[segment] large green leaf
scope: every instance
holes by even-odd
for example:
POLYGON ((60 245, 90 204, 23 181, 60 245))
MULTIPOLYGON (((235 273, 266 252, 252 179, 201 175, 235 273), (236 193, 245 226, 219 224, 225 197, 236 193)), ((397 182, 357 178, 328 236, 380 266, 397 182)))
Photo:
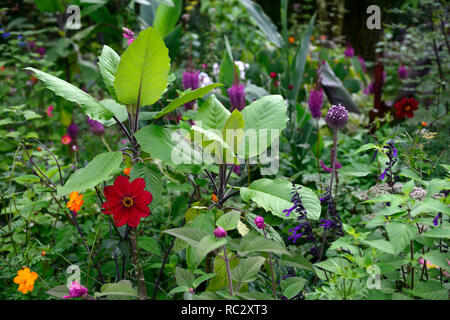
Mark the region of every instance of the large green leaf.
POLYGON ((238 283, 251 282, 255 280, 261 267, 265 261, 264 257, 259 256, 257 257, 252 257, 241 260, 238 266, 231 271, 231 275, 232 279, 238 282, 238 283))
POLYGON ((283 265, 294 267, 301 269, 312 271, 314 271, 312 264, 305 258, 301 255, 298 254, 293 256, 283 255, 280 262, 283 265))
POLYGON ((175 228, 163 231, 163 232, 171 235, 178 238, 195 247, 197 247, 200 241, 206 236, 208 236, 207 232, 196 228, 192 228, 185 227, 181 228, 175 228))
POLYGON ((123 296, 138 297, 136 290, 133 288, 131 282, 128 280, 122 280, 117 283, 108 283, 103 285, 100 290, 102 292, 97 292, 95 293, 95 297, 107 296, 123 296))
POLYGON ((222 84, 218 83, 214 83, 203 87, 189 92, 178 97, 172 101, 162 110, 154 116, 154 119, 157 119, 173 111, 177 108, 183 105, 188 102, 198 99, 202 97, 213 89, 222 86, 222 84))
POLYGON ((352 99, 350 95, 340 79, 336 76, 331 68, 327 62, 322 64, 320 69, 321 75, 321 84, 325 92, 330 103, 334 105, 341 104, 346 107, 348 111, 356 113, 361 113, 359 109, 352 99))
POLYGON ((133 165, 132 169, 130 173, 130 179, 133 180, 137 178, 144 178, 146 185, 145 189, 153 194, 153 198, 152 202, 150 205, 150 209, 153 209, 158 206, 163 199, 164 198, 160 196, 163 190, 162 175, 158 168, 158 166, 154 164, 144 163, 138 163, 133 165))
POLYGON ((182 10, 182 0, 173 0, 173 6, 170 6, 164 2, 159 5, 156 11, 154 19, 153 24, 154 29, 159 33, 162 38, 166 37, 174 28, 181 14, 182 10))
MULTIPOLYGON (((214 266, 213 271, 215 275, 209 282, 207 289, 207 291, 215 292, 222 289, 226 288, 228 283, 227 280, 227 273, 225 261, 220 257, 216 255, 214 262, 214 266)), ((230 261, 229 264, 230 269, 233 270, 239 263, 239 258, 235 258, 230 261)), ((227 250, 228 257, 232 257, 233 255, 232 251, 227 250)))
POLYGON ((214 235, 209 235, 201 239, 196 248, 197 250, 197 256, 199 259, 203 259, 208 253, 221 247, 226 244, 227 240, 224 238, 217 239, 214 235))
POLYGON ((118 151, 114 152, 102 153, 98 155, 84 168, 79 169, 73 174, 70 177, 64 186, 58 186, 57 191, 58 196, 63 196, 75 191, 79 191, 81 192, 87 189, 95 187, 100 183, 108 179, 108 178, 120 165, 122 161, 122 153, 118 151))
POLYGON ((114 85, 115 74, 118 66, 120 62, 120 57, 113 49, 106 45, 104 45, 101 55, 99 57, 99 61, 98 63, 99 69, 106 87, 113 98, 117 101, 117 96, 115 92, 114 85))
POLYGON ((159 34, 153 28, 149 27, 140 33, 123 54, 116 72, 114 83, 114 88, 120 102, 129 105, 139 105, 137 106, 151 105, 159 99, 166 88, 170 63, 170 59, 168 54, 168 50, 159 34))
POLYGON ((204 129, 209 129, 222 130, 225 123, 231 114, 213 94, 205 102, 198 110, 195 116, 195 121, 196 125, 200 126, 199 120, 201 122, 201 127, 204 129))
POLYGON ((393 245, 389 242, 385 240, 365 240, 361 242, 371 247, 386 253, 390 254, 394 254, 394 249, 393 245))
POLYGON ((87 114, 91 119, 98 120, 108 120, 113 117, 113 113, 109 111, 106 107, 101 104, 88 94, 82 90, 61 79, 31 67, 28 67, 24 69, 34 72, 37 78, 44 82, 44 84, 49 90, 53 91, 56 95, 60 96, 69 101, 79 104, 82 108, 83 112, 87 114))
POLYGON ((159 159, 168 164, 201 164, 203 161, 212 163, 212 159, 206 159, 202 155, 201 150, 194 148, 192 142, 178 131, 155 125, 150 125, 141 129, 134 134, 143 151, 148 152, 154 159, 159 159))
POLYGON ((176 267, 175 274, 176 282, 178 286, 185 286, 189 288, 193 286, 193 282, 195 278, 193 274, 188 270, 178 267, 176 267))
POLYGON ((236 229, 239 221, 240 221, 240 212, 234 211, 229 212, 223 215, 216 221, 216 225, 221 227, 225 230, 227 231, 236 229))
POLYGON ((316 14, 314 14, 311 19, 309 23, 308 27, 303 36, 301 43, 298 45, 294 61, 292 65, 292 71, 291 69, 292 77, 292 81, 293 89, 289 93, 289 99, 291 103, 295 105, 303 77, 307 57, 309 49, 309 45, 312 32, 313 31, 316 14))
POLYGON ((283 40, 281 36, 278 32, 276 27, 262 9, 257 3, 250 0, 241 0, 241 2, 245 7, 250 15, 256 20, 258 26, 265 34, 268 40, 272 42, 279 48, 283 48, 283 40))
POLYGON ((244 134, 245 122, 242 114, 239 110, 235 109, 225 123, 222 130, 222 135, 223 139, 227 144, 227 145, 231 147, 234 154, 238 153, 238 148, 242 140, 244 134))
POLYGON ((404 223, 392 222, 387 224, 385 228, 386 228, 389 238, 390 242, 394 249, 396 254, 400 252, 408 245, 409 245, 411 240, 413 240, 417 232, 417 228, 411 225, 404 223))
MULTIPOLYGON (((247 202, 251 200, 255 202, 266 210, 271 212, 275 215, 287 220, 287 216, 282 211, 289 208, 293 205, 290 201, 292 196, 292 184, 288 181, 279 179, 273 180, 264 178, 252 182, 249 187, 241 187, 240 192, 242 200, 247 202)), ((318 220, 320 216, 321 210, 320 200, 318 198, 309 188, 303 187, 298 191, 304 206, 307 212, 307 217, 312 220, 318 220)), ((289 217, 290 220, 298 217, 297 212, 292 212, 289 217)))
POLYGON ((269 147, 275 139, 277 139, 286 126, 288 119, 286 114, 287 106, 285 101, 281 95, 270 95, 257 100, 244 108, 241 112, 245 121, 245 135, 239 148, 238 156, 241 158, 250 158, 259 155, 269 147), (266 139, 261 138, 266 134, 266 139))
MULTIPOLYGON (((123 122, 128 119, 128 115, 127 111, 126 106, 123 105, 116 102, 115 100, 111 99, 104 99, 98 102, 116 116, 116 118, 121 122, 123 122)), ((106 126, 110 126, 116 124, 116 122, 114 119, 106 120, 99 119, 98 121, 104 125, 106 126)))
POLYGON ((241 239, 239 247, 239 252, 245 254, 253 252, 272 252, 277 254, 281 254, 290 255, 290 253, 276 242, 272 240, 267 239, 259 235, 254 231, 248 233, 245 237, 241 239))
MULTIPOLYGON (((233 83, 236 76, 239 71, 234 62, 232 56, 230 56, 229 51, 225 49, 223 55, 223 56, 220 67, 219 74, 219 81, 224 84, 228 87, 231 87, 233 83)), ((226 90, 223 90, 224 95, 225 94, 226 90)))
POLYGON ((280 284, 283 290, 283 294, 287 299, 291 299, 297 295, 303 288, 306 282, 307 281, 303 278, 299 277, 289 277, 289 278, 282 280, 280 284))
POLYGON ((445 226, 441 226, 439 227, 435 227, 428 231, 423 234, 425 237, 432 238, 437 238, 450 239, 450 227, 445 226))
POLYGON ((434 213, 436 214, 440 212, 446 214, 446 215, 450 215, 450 208, 442 202, 439 200, 431 198, 427 198, 422 202, 420 202, 418 206, 414 208, 411 212, 411 214, 413 217, 422 213, 434 213))

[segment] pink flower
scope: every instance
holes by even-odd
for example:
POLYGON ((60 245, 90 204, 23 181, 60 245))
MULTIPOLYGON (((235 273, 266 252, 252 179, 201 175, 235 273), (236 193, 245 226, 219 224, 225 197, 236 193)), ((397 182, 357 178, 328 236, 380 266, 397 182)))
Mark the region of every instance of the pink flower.
POLYGON ((122 28, 123 32, 123 37, 127 39, 128 39, 128 45, 129 45, 133 42, 135 38, 134 37, 134 32, 132 31, 127 28, 124 27, 122 28))
POLYGON ((49 117, 53 117, 52 110, 53 112, 54 107, 51 105, 50 104, 46 110, 47 116, 49 117))
POLYGON ((264 222, 264 218, 260 216, 257 216, 254 220, 254 222, 259 229, 263 229, 267 226, 266 225, 264 222))
POLYGON ((227 234, 226 230, 225 230, 221 227, 217 227, 214 231, 214 235, 219 238, 223 238, 227 236, 227 234))
POLYGON ((65 299, 72 298, 86 297, 88 292, 87 293, 87 288, 81 285, 79 282, 75 281, 71 283, 71 286, 69 290, 69 295, 64 296, 61 298, 65 299))

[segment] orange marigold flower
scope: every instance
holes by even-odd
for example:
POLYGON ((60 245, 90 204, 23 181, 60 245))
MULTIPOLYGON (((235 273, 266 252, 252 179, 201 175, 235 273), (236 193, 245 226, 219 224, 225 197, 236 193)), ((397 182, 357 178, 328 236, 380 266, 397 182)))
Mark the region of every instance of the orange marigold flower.
POLYGON ((123 172, 124 172, 125 175, 129 176, 130 175, 131 167, 129 168, 125 168, 123 172))
POLYGON ((312 35, 310 38, 310 41, 314 41, 315 39, 314 35, 313 37, 312 35))
POLYGON ((20 291, 25 294, 29 292, 33 291, 34 285, 35 280, 38 278, 38 274, 35 272, 31 272, 29 268, 27 267, 17 272, 18 275, 14 278, 14 283, 19 284, 18 291, 20 291))
POLYGON ((37 150, 38 151, 42 151, 41 147, 37 147, 36 151, 37 150))
POLYGON ((84 202, 84 200, 82 200, 83 196, 83 194, 80 195, 78 191, 73 191, 75 192, 70 193, 70 199, 67 204, 67 208, 75 212, 78 212, 81 208, 84 202))
POLYGON ((44 252, 43 250, 41 253, 41 256, 45 256, 46 254, 45 250, 44 252))
POLYGON ((218 200, 217 196, 213 193, 211 197, 214 202, 218 202, 218 200))
POLYGON ((290 44, 294 43, 295 39, 294 37, 290 36, 288 39, 289 43, 292 43, 290 44))
POLYGON ((421 124, 423 127, 427 127, 429 125, 424 121, 422 121, 421 124))

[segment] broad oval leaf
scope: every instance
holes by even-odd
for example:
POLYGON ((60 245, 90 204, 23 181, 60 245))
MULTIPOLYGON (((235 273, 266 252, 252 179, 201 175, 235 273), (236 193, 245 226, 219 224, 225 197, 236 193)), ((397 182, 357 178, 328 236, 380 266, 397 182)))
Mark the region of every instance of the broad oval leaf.
POLYGON ((100 183, 108 179, 108 178, 120 165, 122 161, 122 153, 118 151, 116 152, 102 153, 98 155, 84 168, 79 169, 73 174, 70 177, 64 186, 58 186, 57 191, 58 196, 63 196, 75 191, 79 191, 81 192, 87 189, 95 187, 100 183))
MULTIPOLYGON (((275 215, 285 219, 293 219, 298 217, 298 213, 292 212, 288 218, 282 211, 289 208, 293 205, 290 201, 292 196, 292 184, 288 181, 279 179, 273 180, 264 178, 255 181, 250 184, 249 188, 245 187, 241 187, 240 190, 241 198, 247 202, 251 200, 255 202, 266 210, 271 212, 275 215)), ((319 219, 321 211, 321 206, 320 201, 310 188, 303 187, 299 189, 297 184, 297 188, 307 213, 308 219, 315 220, 319 219)))
POLYGON ((53 91, 56 95, 60 96, 69 101, 79 104, 82 108, 83 112, 87 114, 91 119, 98 120, 108 120, 112 118, 114 114, 88 94, 82 90, 59 78, 44 72, 31 67, 28 67, 24 69, 34 72, 37 78, 44 82, 44 84, 49 90, 53 91))
POLYGON ((120 62, 120 57, 113 49, 106 45, 104 45, 101 55, 99 56, 99 60, 98 64, 100 72, 102 76, 104 84, 113 98, 117 101, 117 96, 115 92, 114 85, 115 74, 118 66, 120 62))
POLYGON ((198 99, 202 97, 213 89, 217 87, 223 86, 222 84, 218 83, 214 83, 204 87, 196 89, 196 90, 189 92, 178 97, 172 101, 162 110, 154 116, 154 119, 157 119, 173 111, 177 108, 183 105, 188 102, 198 99))
POLYGON ((136 105, 138 106, 151 105, 159 99, 166 88, 170 64, 170 59, 168 54, 168 50, 159 34, 153 28, 149 27, 139 33, 137 37, 123 54, 117 69, 114 82, 114 88, 120 102, 129 105, 136 105))

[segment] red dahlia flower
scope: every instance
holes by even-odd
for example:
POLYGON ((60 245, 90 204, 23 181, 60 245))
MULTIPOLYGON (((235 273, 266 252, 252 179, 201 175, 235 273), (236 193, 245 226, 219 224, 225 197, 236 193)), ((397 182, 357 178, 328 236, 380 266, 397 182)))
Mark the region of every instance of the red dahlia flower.
POLYGON ((397 102, 394 106, 396 109, 396 115, 403 118, 407 116, 408 118, 412 118, 414 115, 414 111, 418 109, 418 101, 413 98, 402 98, 401 100, 397 102))
POLYGON ((102 206, 102 212, 105 214, 112 214, 115 225, 119 227, 127 224, 131 227, 137 227, 142 217, 146 217, 150 214, 150 210, 148 206, 152 201, 152 194, 145 190, 145 181, 141 178, 137 178, 130 183, 128 179, 125 176, 121 175, 115 179, 113 186, 106 186, 103 192, 107 200, 102 206))

